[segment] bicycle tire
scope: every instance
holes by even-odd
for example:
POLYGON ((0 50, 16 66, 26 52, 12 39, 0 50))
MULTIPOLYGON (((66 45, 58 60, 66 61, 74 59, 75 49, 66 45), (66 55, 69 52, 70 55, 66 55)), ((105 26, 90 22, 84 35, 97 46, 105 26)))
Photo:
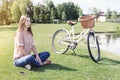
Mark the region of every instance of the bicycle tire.
POLYGON ((100 50, 98 41, 95 35, 93 34, 95 33, 90 32, 87 39, 87 45, 90 56, 93 61, 96 62, 100 61, 100 50), (94 49, 93 50, 93 48, 94 48, 94 49))
POLYGON ((64 38, 63 36, 67 35, 68 37, 70 36, 68 36, 68 32, 66 30, 62 29, 57 30, 53 35, 53 37, 52 37, 52 48, 55 53, 62 54, 66 53, 68 50, 69 49, 69 45, 66 44, 62 44, 59 41, 56 41, 61 39, 64 38), (62 35, 59 35, 59 34, 62 34, 62 35), (57 39, 57 38, 59 38, 57 39), (63 34, 62 33, 63 33, 63 34))

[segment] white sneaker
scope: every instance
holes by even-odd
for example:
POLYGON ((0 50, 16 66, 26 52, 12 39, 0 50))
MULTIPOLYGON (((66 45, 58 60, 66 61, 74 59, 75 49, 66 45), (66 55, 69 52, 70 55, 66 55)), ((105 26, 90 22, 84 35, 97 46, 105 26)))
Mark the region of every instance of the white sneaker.
POLYGON ((33 69, 32 68, 30 64, 26 64, 28 65, 25 65, 25 68, 29 70, 33 69))

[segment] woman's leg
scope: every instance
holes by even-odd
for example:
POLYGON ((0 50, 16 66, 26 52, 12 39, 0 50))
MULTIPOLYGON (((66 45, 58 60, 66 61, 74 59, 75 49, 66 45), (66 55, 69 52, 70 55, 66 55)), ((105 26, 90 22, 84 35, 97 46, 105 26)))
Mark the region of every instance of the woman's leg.
POLYGON ((29 64, 34 67, 39 67, 40 65, 35 59, 32 55, 26 55, 28 56, 21 57, 21 58, 14 61, 15 66, 23 67, 28 64, 29 64))
POLYGON ((37 54, 39 55, 39 56, 42 62, 43 62, 47 59, 49 59, 47 58, 51 55, 50 54, 49 52, 42 52, 37 54))

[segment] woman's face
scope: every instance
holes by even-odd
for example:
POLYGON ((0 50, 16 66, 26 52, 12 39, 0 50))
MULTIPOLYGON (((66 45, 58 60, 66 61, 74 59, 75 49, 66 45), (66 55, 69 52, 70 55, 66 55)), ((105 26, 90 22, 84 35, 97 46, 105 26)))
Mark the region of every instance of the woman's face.
POLYGON ((31 24, 30 19, 31 18, 27 17, 25 23, 25 27, 29 28, 31 24))

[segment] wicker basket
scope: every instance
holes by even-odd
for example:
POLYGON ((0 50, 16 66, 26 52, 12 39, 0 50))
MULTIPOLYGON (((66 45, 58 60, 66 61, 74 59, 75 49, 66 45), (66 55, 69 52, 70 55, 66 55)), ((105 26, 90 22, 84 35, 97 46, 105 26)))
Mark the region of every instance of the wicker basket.
POLYGON ((80 22, 81 22, 81 26, 84 28, 90 28, 94 27, 95 21, 94 19, 96 18, 90 15, 86 15, 88 16, 83 16, 79 18, 80 22))

